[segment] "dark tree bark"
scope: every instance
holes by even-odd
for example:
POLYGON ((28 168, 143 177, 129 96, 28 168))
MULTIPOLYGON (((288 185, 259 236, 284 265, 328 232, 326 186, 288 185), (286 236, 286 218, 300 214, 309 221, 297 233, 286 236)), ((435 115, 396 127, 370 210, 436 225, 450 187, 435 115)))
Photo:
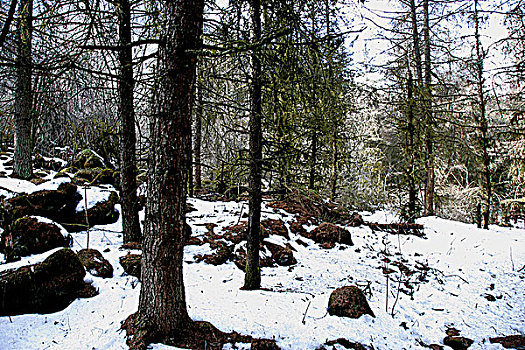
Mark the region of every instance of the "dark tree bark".
POLYGON ((136 172, 136 139, 134 105, 134 84, 132 54, 131 39, 131 12, 129 0, 119 0, 117 7, 119 23, 119 46, 120 44, 119 57, 120 72, 119 79, 119 109, 120 131, 120 159, 121 193, 123 237, 124 243, 135 241, 140 243, 141 237, 138 210, 136 172))
MULTIPOLYGON (((261 80, 261 64, 258 52, 254 49, 251 54, 251 68, 252 72, 250 92, 251 97, 249 126, 250 130, 250 143, 249 188, 250 192, 249 207, 249 222, 247 242, 247 256, 246 263, 244 289, 251 290, 260 288, 261 280, 259 254, 260 234, 261 204, 262 200, 261 187, 262 140, 262 135, 261 124, 262 114, 261 94, 262 89, 261 80)), ((260 0, 250 0, 251 36, 252 42, 259 42, 261 37, 261 8, 260 0)))
POLYGON ((21 0, 19 8, 18 30, 17 34, 18 50, 16 61, 16 83, 15 98, 14 163, 12 176, 24 179, 28 179, 33 176, 32 163, 32 142, 31 138, 32 120, 33 110, 32 105, 32 32, 33 28, 32 24, 33 0, 21 0))
POLYGON ((158 339, 165 340, 177 337, 177 331, 187 326, 190 321, 187 311, 183 278, 183 262, 185 207, 190 163, 191 119, 191 97, 195 76, 196 58, 203 15, 204 0, 174 0, 166 2, 166 24, 164 30, 165 44, 159 47, 159 69, 160 79, 159 90, 156 97, 156 112, 152 121, 148 192, 147 207, 142 260, 141 290, 139 302, 139 315, 141 322, 148 323, 152 335, 158 339))
POLYGON ((414 138, 415 136, 414 100, 413 91, 413 79, 412 72, 409 65, 407 65, 408 72, 407 93, 408 102, 407 119, 407 139, 406 144, 409 161, 408 178, 408 191, 409 197, 407 214, 409 223, 414 223, 416 216, 417 191, 416 186, 416 166, 414 138))
POLYGON ((485 54, 481 43, 480 36, 479 27, 481 19, 479 17, 478 0, 474 0, 474 7, 475 43, 476 56, 475 61, 476 79, 479 111, 474 111, 474 120, 477 126, 478 141, 480 150, 482 167, 480 183, 482 191, 481 215, 483 220, 483 228, 487 229, 490 222, 490 208, 491 204, 492 188, 490 166, 490 157, 488 152, 489 148, 488 123, 486 113, 486 106, 484 84, 484 60, 485 54))
POLYGON ((203 105, 203 67, 202 62, 197 69, 196 97, 195 122, 195 131, 194 148, 194 159, 195 167, 194 165, 195 189, 199 191, 202 187, 202 168, 201 163, 202 131, 203 105))
POLYGON ((315 179, 317 159, 317 134, 316 129, 312 130, 310 150, 310 156, 309 163, 310 161, 309 167, 310 165, 309 180, 309 184, 308 188, 311 190, 315 190, 315 179))
POLYGON ((430 33, 429 10, 429 0, 424 0, 423 5, 424 24, 423 28, 425 57, 424 64, 424 83, 423 100, 425 132, 425 145, 426 157, 427 175, 425 193, 425 208, 424 215, 429 216, 434 215, 434 192, 435 184, 434 161, 433 146, 434 142, 433 138, 434 130, 434 119, 432 113, 432 101, 431 78, 431 52, 430 33))
POLYGON ((4 25, 1 32, 0 33, 0 48, 2 47, 7 37, 13 18, 14 20, 14 15, 16 11, 17 2, 19 2, 16 0, 12 0, 10 6, 4 25))

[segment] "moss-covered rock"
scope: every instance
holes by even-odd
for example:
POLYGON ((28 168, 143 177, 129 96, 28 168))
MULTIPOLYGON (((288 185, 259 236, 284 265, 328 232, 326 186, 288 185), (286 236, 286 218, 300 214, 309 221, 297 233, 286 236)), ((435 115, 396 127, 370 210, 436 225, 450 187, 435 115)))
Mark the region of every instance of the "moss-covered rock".
POLYGON ((139 254, 128 254, 119 258, 119 261, 125 272, 129 275, 134 276, 140 279, 141 271, 141 255, 139 254))
POLYGON ((85 149, 77 154, 74 159, 71 165, 77 168, 81 169, 102 168, 106 168, 103 158, 90 149, 85 149))
POLYGON ((369 305, 363 292, 357 286, 346 286, 337 289, 332 292, 329 299, 328 312, 330 315, 353 318, 358 318, 365 314, 375 317, 375 316, 369 305))
POLYGON ((86 211, 77 212, 70 222, 72 224, 63 224, 66 229, 71 232, 86 230, 88 226, 92 227, 96 225, 105 225, 117 222, 120 213, 115 208, 115 204, 120 200, 116 192, 112 192, 107 200, 98 203, 87 210, 87 218, 88 222, 86 222, 86 211))
POLYGON ((334 224, 328 223, 323 223, 310 232, 307 232, 304 236, 313 240, 318 243, 324 244, 327 243, 338 243, 350 245, 354 245, 351 238, 351 233, 347 230, 334 224))
POLYGON ((24 217, 14 221, 7 230, 2 233, 2 247, 8 261, 12 261, 19 257, 41 253, 57 247, 68 247, 71 243, 71 236, 65 237, 58 226, 52 223, 48 223, 42 222, 33 217, 24 217))
POLYGON ((72 180, 72 182, 78 185, 81 185, 85 183, 94 184, 109 184, 114 186, 119 184, 118 173, 115 177, 115 171, 111 169, 107 168, 91 168, 89 169, 81 169, 76 172, 72 180))
POLYGON ((38 154, 36 154, 33 158, 33 168, 36 169, 45 169, 49 170, 58 171, 62 168, 63 164, 61 162, 51 159, 45 159, 42 155, 38 154))
POLYGON ((76 213, 76 207, 82 197, 77 190, 77 186, 71 183, 61 183, 57 190, 46 190, 40 191, 27 195, 20 195, 4 202, 0 210, 2 213, 2 224, 6 227, 11 224, 15 220, 25 216, 39 216, 46 217, 52 220, 60 223, 72 221, 76 213))
POLYGON ((279 219, 266 219, 261 221, 261 224, 269 235, 272 234, 278 235, 287 238, 285 239, 289 239, 289 235, 288 230, 285 225, 283 221, 279 219))
POLYGON ((16 270, 5 271, 0 274, 0 315, 15 315, 27 313, 46 313, 59 311, 68 305, 86 289, 84 281, 85 270, 75 253, 67 247, 56 252, 39 264, 22 267, 16 270))
POLYGON ((283 266, 289 266, 298 263, 293 254, 293 252, 289 247, 285 247, 280 245, 269 242, 264 242, 264 244, 272 254, 272 258, 274 262, 278 265, 283 266))
POLYGON ((443 344, 448 346, 455 350, 465 350, 470 347, 473 343, 473 340, 470 339, 465 337, 459 336, 448 336, 443 339, 443 344))
POLYGON ((81 249, 77 254, 79 259, 87 271, 91 274, 95 276, 106 278, 111 278, 113 275, 113 268, 109 261, 105 259, 99 251, 94 249, 81 249))

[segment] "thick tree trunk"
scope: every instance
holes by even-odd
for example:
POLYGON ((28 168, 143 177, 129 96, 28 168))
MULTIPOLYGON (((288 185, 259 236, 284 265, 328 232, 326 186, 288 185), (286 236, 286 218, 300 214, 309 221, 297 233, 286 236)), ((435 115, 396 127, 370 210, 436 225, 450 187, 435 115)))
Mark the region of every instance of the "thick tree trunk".
POLYGON ((120 71, 119 82, 119 108, 120 130, 120 168, 122 219, 123 239, 125 243, 134 241, 141 242, 141 235, 138 212, 136 172, 136 138, 134 108, 134 94, 133 96, 134 84, 131 39, 131 12, 129 0, 119 0, 117 7, 119 22, 119 43, 120 47, 119 56, 120 71))
POLYGON ((200 31, 203 14, 204 0, 176 0, 166 2, 166 25, 164 31, 165 44, 159 47, 159 61, 160 85, 156 100, 156 113, 153 118, 151 134, 152 139, 149 164, 149 177, 147 206, 142 259, 142 284, 139 302, 139 318, 150 326, 152 335, 162 340, 177 337, 177 331, 187 325, 190 321, 187 311, 183 278, 183 261, 185 210, 189 169, 191 165, 189 158, 191 131, 191 97, 195 76, 196 61, 195 52, 198 47, 200 31))
POLYGON ((490 157, 488 151, 489 147, 488 124, 486 113, 486 106, 484 86, 484 58, 485 54, 483 50, 480 38, 479 28, 480 22, 478 4, 478 0, 475 0, 474 5, 475 38, 476 60, 476 71, 479 112, 474 112, 474 117, 478 132, 478 140, 481 156, 481 175, 480 184, 482 191, 482 203, 481 214, 483 221, 483 228, 487 229, 490 222, 490 208, 491 204, 492 188, 490 166, 490 157))
MULTIPOLYGON (((262 200, 261 187, 262 139, 261 121, 262 117, 261 92, 262 88, 261 83, 261 64, 258 52, 254 49, 251 54, 252 73, 251 82, 251 100, 249 125, 250 131, 250 162, 249 187, 250 191, 249 208, 249 222, 247 242, 247 253, 244 289, 251 290, 260 288, 261 281, 259 256, 261 205, 262 200)), ((261 37, 261 17, 260 0, 250 0, 251 32, 252 42, 258 42, 261 37)))
POLYGON ((32 142, 31 138, 32 120, 33 110, 32 105, 32 32, 33 28, 32 23, 33 0, 21 0, 19 9, 18 30, 18 52, 16 60, 16 74, 17 78, 16 82, 15 99, 14 156, 13 176, 24 179, 28 179, 33 176, 32 163, 32 142))
POLYGON ((433 146, 434 142, 433 138, 434 130, 434 122, 432 112, 432 101, 431 78, 431 51, 430 34, 429 11, 429 0, 424 0, 423 4, 424 20, 424 25, 423 29, 424 35, 424 41, 425 55, 424 66, 425 76, 423 96, 423 101, 425 125, 425 145, 426 157, 427 175, 425 193, 425 216, 429 216, 434 215, 434 191, 435 185, 434 162, 433 146))

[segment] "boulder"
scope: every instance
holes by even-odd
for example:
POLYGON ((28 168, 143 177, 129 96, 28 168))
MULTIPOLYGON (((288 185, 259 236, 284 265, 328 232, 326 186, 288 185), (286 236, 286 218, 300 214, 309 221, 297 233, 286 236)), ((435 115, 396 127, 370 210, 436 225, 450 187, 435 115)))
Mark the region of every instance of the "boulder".
POLYGON ((47 159, 42 156, 43 155, 37 154, 33 157, 33 169, 45 169, 49 170, 58 171, 62 168, 63 164, 59 161, 53 159, 47 158, 47 159))
POLYGON ((251 349, 254 350, 280 350, 281 348, 277 345, 275 340, 261 339, 253 339, 251 343, 251 349))
POLYGON ((103 158, 90 149, 85 149, 77 154, 71 165, 79 169, 106 168, 103 158))
POLYGON ((79 259, 87 271, 91 274, 95 276, 106 278, 111 278, 113 275, 113 268, 111 264, 106 260, 98 250, 92 249, 81 249, 77 254, 79 259))
POLYGON ((68 248, 64 248, 51 255, 41 263, 22 267, 16 270, 5 271, 0 273, 0 315, 15 315, 27 313, 46 313, 55 312, 63 309, 79 296, 84 295, 87 286, 84 281, 85 271, 76 254, 68 248))
POLYGON ((470 339, 465 337, 459 336, 448 336, 443 339, 443 344, 448 346, 455 350, 465 350, 473 344, 473 340, 470 339))
POLYGON ((261 224, 269 235, 272 234, 278 235, 287 238, 285 239, 289 239, 289 236, 288 231, 283 221, 279 219, 266 219, 261 221, 261 224))
POLYGON ((328 223, 323 223, 312 231, 305 234, 306 237, 311 239, 318 243, 324 244, 325 243, 338 243, 350 245, 354 245, 351 238, 351 233, 347 230, 341 227, 334 224, 328 223))
POLYGON ((125 272, 129 275, 134 276, 140 279, 141 271, 141 255, 139 254, 128 254, 119 258, 119 261, 125 272))
POLYGON ((19 257, 42 253, 57 247, 66 247, 70 245, 72 239, 69 235, 65 237, 58 226, 53 223, 42 222, 33 217, 23 217, 13 222, 8 229, 3 232, 2 237, 2 247, 8 261, 12 261, 19 257))
MULTIPOLYGON (((90 228, 96 225, 103 225, 115 223, 119 217, 119 212, 115 208, 115 204, 118 202, 119 198, 116 192, 112 192, 107 200, 99 203, 87 210, 87 214, 90 228)), ((85 230, 87 226, 86 219, 86 214, 84 210, 76 213, 72 221, 70 221, 73 225, 64 224, 64 227, 71 232, 75 232, 85 230)))
POLYGON ((509 335, 511 336, 497 337, 489 338, 490 342, 493 343, 497 343, 501 344, 504 348, 513 349, 525 349, 525 335, 509 335))
POLYGON ((357 286, 346 286, 337 289, 332 292, 329 299, 328 311, 330 315, 353 318, 358 318, 365 314, 375 317, 375 316, 369 305, 363 292, 357 286))
POLYGON ((10 199, 5 202, 1 209, 2 215, 2 220, 5 225, 9 225, 16 219, 26 216, 40 216, 48 218, 59 223, 66 222, 72 222, 74 215, 75 217, 76 207, 82 197, 77 190, 77 186, 71 183, 61 183, 57 190, 46 190, 40 191, 27 195, 20 195, 10 199))
POLYGON ((298 263, 293 254, 293 252, 290 248, 282 246, 281 245, 269 242, 264 242, 264 244, 272 254, 272 258, 274 262, 278 265, 283 266, 289 266, 298 263))
POLYGON ((98 168, 81 169, 76 172, 72 181, 78 185, 83 185, 84 183, 95 184, 109 184, 114 186, 119 185, 120 180, 119 177, 119 173, 111 169, 107 168, 98 168))

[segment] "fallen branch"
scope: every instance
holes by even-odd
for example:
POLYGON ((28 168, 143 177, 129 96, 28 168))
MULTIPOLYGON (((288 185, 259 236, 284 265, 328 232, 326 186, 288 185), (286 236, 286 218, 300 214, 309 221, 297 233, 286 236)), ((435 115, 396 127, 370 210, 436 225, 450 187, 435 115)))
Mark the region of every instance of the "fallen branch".
POLYGON ((386 232, 392 234, 414 235, 418 237, 425 237, 424 230, 424 226, 420 224, 410 223, 393 223, 387 224, 371 223, 365 222, 364 224, 370 227, 374 231, 386 232))

